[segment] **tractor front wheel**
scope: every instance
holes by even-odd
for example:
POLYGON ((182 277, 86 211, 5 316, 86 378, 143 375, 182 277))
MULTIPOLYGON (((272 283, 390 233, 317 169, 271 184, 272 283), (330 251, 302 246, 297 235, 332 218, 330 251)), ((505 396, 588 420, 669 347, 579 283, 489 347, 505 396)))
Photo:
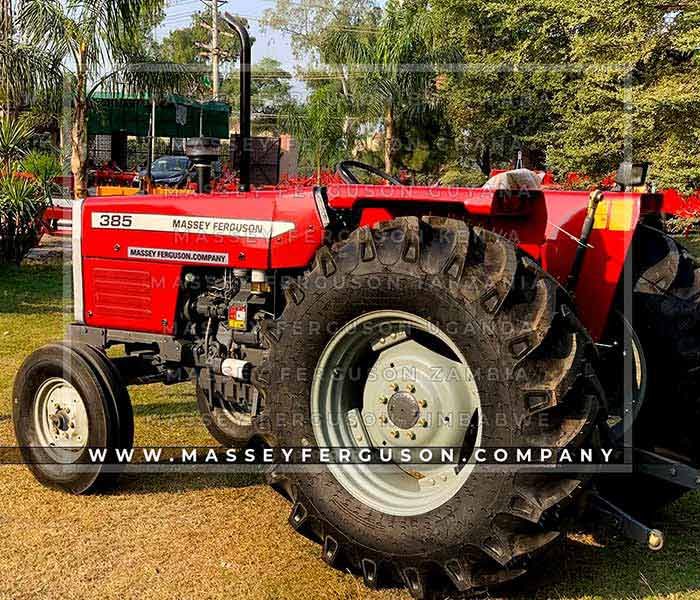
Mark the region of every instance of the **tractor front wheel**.
POLYGON ((34 475, 42 484, 76 494, 84 493, 113 483, 117 474, 115 467, 91 461, 88 452, 92 449, 129 449, 133 443, 133 416, 128 393, 117 370, 108 358, 98 350, 83 344, 63 342, 47 345, 37 350, 24 361, 16 377, 13 393, 13 416, 15 435, 24 460, 34 475))

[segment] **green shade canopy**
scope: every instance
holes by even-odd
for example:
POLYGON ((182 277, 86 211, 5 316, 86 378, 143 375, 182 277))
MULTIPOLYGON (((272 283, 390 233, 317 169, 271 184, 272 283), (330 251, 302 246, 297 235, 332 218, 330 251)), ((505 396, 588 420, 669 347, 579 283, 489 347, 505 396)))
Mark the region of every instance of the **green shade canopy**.
MULTIPOLYGON (((155 131, 156 137, 168 137, 177 138, 198 137, 200 133, 200 115, 202 122, 201 136, 229 139, 229 125, 230 105, 220 102, 211 102, 201 103, 179 95, 171 95, 156 104, 155 131)), ((147 137, 151 112, 151 101, 147 96, 131 95, 114 95, 98 93, 92 99, 88 114, 88 135, 110 135, 116 133, 123 133, 134 136, 147 137)))

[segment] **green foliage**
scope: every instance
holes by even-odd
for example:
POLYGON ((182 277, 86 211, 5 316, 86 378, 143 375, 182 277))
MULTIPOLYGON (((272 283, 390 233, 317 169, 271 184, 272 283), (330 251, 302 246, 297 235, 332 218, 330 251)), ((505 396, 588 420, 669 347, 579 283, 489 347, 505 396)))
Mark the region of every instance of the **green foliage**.
MULTIPOLYGON (((264 57, 252 67, 251 100, 254 133, 279 133, 278 117, 281 111, 292 102, 291 74, 283 69, 281 62, 269 57, 264 57)), ((223 99, 229 103, 236 113, 240 103, 240 82, 237 73, 226 78, 222 84, 221 89, 223 99)))
POLYGON ((369 12, 356 28, 338 26, 330 27, 318 38, 321 56, 328 64, 341 63, 346 66, 336 70, 342 92, 351 102, 351 113, 347 116, 357 123, 381 124, 384 135, 384 169, 390 173, 398 164, 424 165, 434 162, 424 151, 432 152, 429 135, 408 141, 409 134, 420 131, 433 133, 443 131, 439 124, 442 119, 440 99, 436 91, 436 73, 432 64, 455 59, 456 52, 438 43, 438 31, 426 2, 418 0, 389 2, 381 19, 374 10, 369 12))
MULTIPOLYGON (((204 99, 211 97, 212 84, 210 71, 205 66, 209 60, 205 48, 211 44, 211 12, 205 10, 194 13, 189 26, 171 31, 156 47, 157 54, 162 60, 179 65, 202 65, 202 71, 195 74, 185 92, 189 95, 204 99)), ((230 33, 229 27, 220 18, 219 23, 219 42, 222 64, 226 62, 234 63, 238 60, 240 53, 239 43, 237 37, 225 34, 230 33)), ((224 88, 227 78, 221 82, 220 90, 224 88)), ((243 23, 248 25, 244 18, 243 23)))
MULTIPOLYGON (((47 51, 42 46, 36 46, 19 41, 12 36, 0 43, 0 93, 3 107, 9 107, 9 113, 16 115, 20 107, 33 106, 37 101, 44 102, 50 98, 54 100, 61 89, 62 77, 60 62, 55 55, 47 51)), ((55 101, 52 105, 52 110, 57 111, 55 101)))
POLYGON ((10 175, 0 177, 0 262, 14 262, 18 264, 31 248, 37 245, 39 240, 40 220, 41 214, 48 204, 48 199, 43 188, 38 181, 23 177, 10 175))
POLYGON ((343 134, 343 127, 348 109, 346 101, 331 85, 321 87, 314 91, 303 105, 290 104, 283 108, 280 117, 281 126, 295 137, 299 143, 300 157, 303 163, 319 177, 323 168, 332 165, 348 155, 347 141, 343 134))
POLYGON ((23 171, 32 175, 42 188, 46 196, 50 199, 52 192, 58 190, 54 180, 62 174, 62 167, 60 159, 55 153, 51 153, 36 151, 32 151, 25 156, 21 162, 21 167, 23 171))
POLYGON ((700 18, 690 5, 669 6, 646 0, 631 4, 622 0, 604 0, 591 5, 566 7, 565 18, 572 30, 569 58, 572 62, 595 65, 571 76, 566 87, 554 101, 554 111, 561 116, 561 136, 551 137, 548 152, 551 164, 559 170, 571 170, 572 165, 595 177, 610 171, 624 156, 652 162, 650 177, 659 187, 675 187, 687 192, 700 186, 700 57, 697 41, 700 37, 700 18))
POLYGON ((464 57, 463 71, 449 74, 443 93, 464 154, 486 173, 494 166, 512 162, 518 150, 523 151, 527 167, 549 166, 560 175, 570 171, 582 172, 595 180, 614 170, 625 157, 653 162, 650 177, 661 187, 678 187, 687 191, 700 185, 700 60, 697 41, 700 37, 700 22, 697 11, 682 3, 672 6, 647 0, 631 3, 624 0, 604 0, 594 3, 582 3, 571 0, 516 0, 506 3, 496 0, 434 0, 435 17, 444 27, 443 43, 460 47, 464 57))
POLYGON ((137 92, 155 95, 168 94, 183 88, 192 80, 193 74, 180 66, 157 61, 152 54, 152 44, 148 43, 146 33, 162 18, 164 0, 94 0, 90 3, 79 0, 23 0, 18 22, 22 33, 22 39, 33 45, 43 48, 61 63, 71 85, 72 101, 71 126, 71 166, 74 178, 76 197, 86 196, 87 130, 87 108, 92 95, 101 88, 110 88, 114 91, 137 92))
POLYGON ((270 27, 287 33, 291 38, 293 51, 298 58, 316 58, 326 44, 325 38, 329 32, 343 32, 354 35, 373 32, 374 27, 372 23, 376 23, 381 15, 381 10, 373 0, 329 0, 323 3, 316 0, 277 0, 275 6, 265 11, 263 20, 270 27))
POLYGON ((8 116, 0 116, 0 172, 4 172, 5 175, 10 174, 14 163, 24 157, 28 149, 31 139, 35 132, 30 119, 26 118, 16 118, 8 116))
MULTIPOLYGON (((158 52, 164 60, 180 64, 206 64, 209 58, 201 53, 205 51, 202 46, 208 46, 211 41, 211 11, 202 11, 193 13, 190 26, 173 30, 158 44, 158 52)), ((219 19, 220 34, 219 39, 220 50, 227 61, 236 62, 240 53, 238 38, 227 35, 222 32, 230 32, 229 28, 224 24, 223 20, 219 19)))
POLYGON ((487 178, 479 169, 461 167, 458 165, 449 165, 440 177, 440 183, 445 186, 462 187, 472 187, 470 188, 480 187, 486 182, 487 178))

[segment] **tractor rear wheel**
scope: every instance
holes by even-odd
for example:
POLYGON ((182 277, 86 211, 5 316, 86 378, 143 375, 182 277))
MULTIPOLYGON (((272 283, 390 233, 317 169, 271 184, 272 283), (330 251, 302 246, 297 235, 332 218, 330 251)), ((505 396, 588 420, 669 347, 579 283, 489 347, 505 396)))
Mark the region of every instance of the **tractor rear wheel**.
MULTIPOLYGON (((697 367, 700 356, 700 264, 675 240, 658 229, 641 225, 636 234, 633 267, 635 278, 633 293, 633 326, 641 342, 647 365, 647 382, 645 396, 633 430, 633 440, 635 447, 651 451, 673 460, 700 467, 700 372, 697 367)), ((645 511, 657 509, 683 495, 688 488, 635 473, 630 481, 623 481, 616 489, 616 495, 628 509, 645 511)))
POLYGON ((278 465, 270 474, 270 483, 294 504, 288 521, 295 530, 323 544, 322 557, 328 564, 355 569, 370 587, 401 581, 415 597, 483 588, 504 582, 523 573, 528 558, 560 536, 560 516, 585 484, 585 476, 557 469, 536 473, 494 468, 468 460, 476 447, 576 448, 594 445, 601 400, 600 387, 591 366, 592 342, 574 314, 566 292, 509 241, 489 231, 470 227, 458 220, 404 218, 355 231, 344 244, 319 250, 313 270, 287 288, 287 305, 280 320, 268 324, 264 332, 270 355, 253 376, 263 396, 263 420, 269 424, 268 441, 283 447, 338 447, 382 449, 407 448, 414 453, 431 446, 461 448, 456 464, 403 466, 329 465, 304 469, 278 465))
POLYGON ((13 392, 13 418, 16 438, 24 460, 40 483, 76 494, 102 489, 115 483, 117 472, 115 467, 89 461, 89 449, 130 449, 133 443, 133 417, 129 396, 116 368, 102 352, 84 344, 64 342, 47 345, 32 353, 23 363, 16 377, 13 392))

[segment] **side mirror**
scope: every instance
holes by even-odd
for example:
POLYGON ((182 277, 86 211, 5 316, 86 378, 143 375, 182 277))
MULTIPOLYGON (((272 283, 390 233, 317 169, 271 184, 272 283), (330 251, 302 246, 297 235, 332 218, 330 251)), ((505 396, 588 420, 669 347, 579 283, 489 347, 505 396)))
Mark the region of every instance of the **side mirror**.
POLYGON ((632 163, 634 162, 623 162, 619 166, 615 180, 615 183, 619 185, 624 190, 631 187, 636 187, 643 186, 646 182, 649 165, 649 162, 632 163))

